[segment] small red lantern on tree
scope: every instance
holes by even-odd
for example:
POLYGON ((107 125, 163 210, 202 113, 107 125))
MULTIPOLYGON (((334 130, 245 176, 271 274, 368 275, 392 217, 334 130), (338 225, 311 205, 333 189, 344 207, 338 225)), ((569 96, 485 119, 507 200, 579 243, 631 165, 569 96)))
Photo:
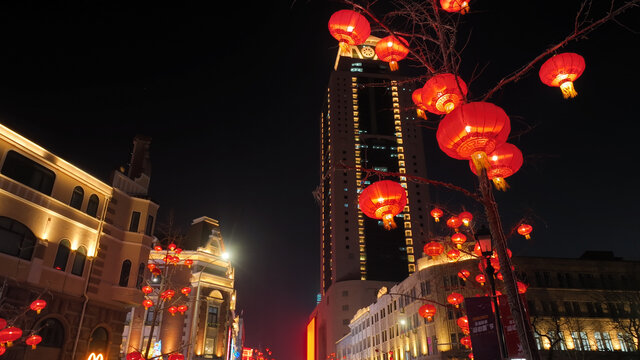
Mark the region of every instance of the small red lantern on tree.
POLYGON ((334 38, 339 41, 339 44, 342 54, 349 55, 349 51, 351 46, 363 44, 369 36, 371 31, 369 21, 361 14, 352 10, 345 10, 336 11, 330 18, 328 25, 329 31, 334 38))
POLYGON ((418 311, 420 315, 421 316, 426 319, 430 322, 433 321, 433 316, 435 316, 436 312, 436 308, 434 305, 430 304, 425 304, 420 307, 418 311))
POLYGON ((141 291, 146 295, 150 294, 153 290, 151 286, 146 285, 141 288, 141 291))
POLYGON ((542 82, 547 85, 553 87, 560 87, 564 98, 572 98, 578 95, 572 83, 580 77, 585 68, 585 62, 583 57, 575 53, 561 53, 550 58, 540 67, 539 76, 542 82))
POLYGON ((461 254, 459 250, 455 249, 450 249, 446 254, 448 258, 452 261, 456 261, 460 258, 461 254))
POLYGON ((416 105, 416 109, 417 115, 418 117, 426 120, 427 118, 425 112, 427 110, 425 106, 424 107, 423 92, 423 88, 418 88, 412 92, 412 99, 415 105, 416 105))
POLYGON ((168 248, 170 251, 174 251, 177 247, 178 246, 174 243, 170 243, 168 246, 168 248))
POLYGON ((0 343, 6 343, 7 347, 11 347, 14 341, 22 337, 22 330, 19 328, 11 326, 4 329, 0 330, 0 343))
POLYGON ((169 355, 168 360, 184 360, 184 355, 183 355, 179 353, 174 353, 169 355))
POLYGON ((6 351, 6 347, 2 346, 0 346, 0 355, 3 355, 6 351))
POLYGON ((475 281, 479 283, 483 286, 485 284, 486 280, 486 278, 484 274, 479 274, 475 276, 475 281))
POLYGON ((155 245, 154 248, 155 251, 163 251, 163 248, 159 245, 155 245))
POLYGON ((35 311, 36 311, 37 314, 40 314, 41 310, 45 308, 47 303, 46 302, 46 301, 41 299, 37 299, 31 303, 30 308, 35 311))
POLYGON ((504 110, 493 104, 485 102, 472 102, 457 107, 443 118, 439 124, 436 136, 440 149, 453 159, 472 160, 477 170, 489 168, 487 154, 492 152, 506 141, 510 131, 510 121, 504 110))
POLYGON ((423 250, 426 255, 433 257, 437 256, 443 253, 444 249, 444 246, 440 243, 435 241, 431 241, 424 246, 423 250))
POLYGON ((184 250, 180 248, 176 248, 175 251, 176 254, 179 254, 184 250))
POLYGON ((168 312, 171 313, 172 316, 176 315, 175 314, 178 310, 179 309, 175 306, 171 306, 168 308, 168 312))
POLYGON ((453 305, 457 308, 458 308, 460 304, 464 301, 464 297, 460 294, 454 292, 447 296, 447 302, 453 305))
POLYGON ((524 223, 520 225, 517 230, 519 234, 524 236, 526 240, 531 238, 529 234, 532 232, 532 226, 524 223))
POLYGON ((153 271, 156 267, 156 265, 152 263, 151 263, 147 265, 147 269, 148 268, 150 272, 154 272, 153 271))
POLYGON ((481 247, 479 242, 476 242, 473 252, 476 256, 481 257, 482 257, 482 252, 481 247))
POLYGON ((160 296, 162 300, 171 300, 171 298, 175 295, 175 291, 171 289, 169 289, 164 291, 163 291, 160 296))
POLYGON ((525 294, 529 286, 524 283, 519 281, 516 282, 518 291, 519 294, 525 294))
POLYGON ((184 315, 184 313, 188 310, 188 306, 186 305, 181 305, 179 306, 178 306, 177 310, 182 314, 180 315, 184 315))
POLYGON ((408 42, 402 37, 390 35, 381 39, 376 45, 375 51, 379 59, 389 63, 389 67, 392 72, 398 70, 398 64, 397 62, 405 58, 409 54, 408 42))
POLYGON ((181 293, 185 295, 186 296, 188 296, 192 290, 191 289, 190 287, 184 287, 181 289, 181 293))
POLYGON ((468 318, 467 316, 463 316, 457 319, 457 325, 462 329, 468 329, 469 327, 468 318))
POLYGON ((448 12, 458 12, 462 14, 466 14, 469 10, 468 0, 440 0, 440 2, 442 9, 448 12))
POLYGON ((437 208, 434 208, 430 213, 433 218, 434 218, 435 222, 439 222, 440 218, 442 217, 444 213, 441 209, 437 208))
POLYGON ((162 274, 162 271, 158 268, 157 267, 155 268, 151 271, 153 276, 158 276, 162 274))
POLYGON ((472 344, 471 343, 471 338, 469 336, 465 336, 460 339, 460 343, 465 346, 465 348, 469 349, 470 348, 472 344))
POLYGON ((424 84, 421 96, 422 102, 427 111, 439 115, 448 114, 460 105, 464 103, 467 92, 467 87, 462 79, 452 74, 445 73, 433 76, 424 84))
POLYGON ((191 259, 185 259, 184 263, 186 263, 184 264, 188 266, 189 269, 193 264, 193 260, 191 259))
POLYGON ((146 300, 143 300, 142 304, 145 308, 145 310, 146 310, 154 305, 153 301, 149 299, 144 299, 146 300))
POLYGON ((403 211, 407 201, 406 191, 399 183, 388 180, 384 180, 375 182, 364 189, 359 196, 359 206, 361 211, 368 217, 376 219, 382 219, 385 229, 389 230, 397 227, 393 218, 403 211))
POLYGON ((463 269, 459 271, 457 275, 458 275, 458 277, 465 281, 467 280, 470 275, 470 271, 466 270, 467 269, 463 269))
POLYGON ((462 222, 464 225, 468 227, 470 223, 473 218, 473 216, 470 212, 466 211, 459 213, 458 217, 462 222))
MULTIPOLYGON (((489 167, 487 170, 487 177, 492 180, 496 188, 503 191, 507 189, 508 185, 504 179, 514 174, 519 170, 523 163, 523 156, 520 150, 514 145, 508 143, 504 143, 496 148, 493 152, 488 155, 489 167)), ((479 175, 472 161, 470 161, 469 164, 471 169, 474 174, 479 175)))
POLYGON ((447 226, 453 229, 457 232, 458 232, 458 228, 462 225, 462 221, 456 216, 452 216, 446 221, 447 226))
POLYGON ((133 351, 135 352, 128 353, 126 357, 126 360, 144 360, 144 359, 141 353, 137 351, 133 351))
POLYGON ((27 345, 31 345, 32 349, 36 349, 37 344, 38 344, 42 341, 42 337, 34 334, 34 335, 29 336, 25 341, 25 342, 27 345))
POLYGON ((467 238, 464 234, 460 233, 456 233, 451 236, 451 241, 455 244, 458 249, 461 249, 463 244, 466 242, 467 238))

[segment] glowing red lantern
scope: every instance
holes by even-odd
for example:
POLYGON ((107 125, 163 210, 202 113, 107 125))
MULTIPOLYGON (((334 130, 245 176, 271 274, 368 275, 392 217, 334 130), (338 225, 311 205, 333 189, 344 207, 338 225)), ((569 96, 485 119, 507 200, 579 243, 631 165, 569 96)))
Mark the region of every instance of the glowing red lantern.
POLYGON ((531 238, 529 234, 532 232, 532 226, 527 224, 524 224, 524 223, 520 225, 517 230, 519 234, 524 236, 526 240, 531 238))
POLYGON ((175 295, 175 291, 171 289, 170 289, 163 291, 160 296, 162 299, 167 300, 171 300, 171 298, 175 295))
POLYGON ((440 2, 442 9, 448 12, 458 12, 462 14, 466 14, 469 10, 468 0, 440 0, 440 2))
POLYGON ((160 245, 156 245, 155 247, 154 245, 154 250, 157 251, 163 251, 163 249, 160 245))
POLYGON ((191 259, 187 259, 184 261, 185 265, 187 265, 190 269, 191 265, 193 265, 193 260, 191 259))
POLYGON ((426 318, 429 322, 433 321, 433 316, 435 316, 436 312, 436 308, 434 305, 430 304, 425 304, 420 307, 418 311, 420 315, 424 318, 426 318))
POLYGON ((174 265, 177 265, 179 263, 180 259, 178 256, 171 256, 170 262, 174 265))
POLYGON ((467 316, 463 316, 457 319, 457 325, 462 329, 469 328, 468 318, 467 316))
POLYGON ((141 289, 142 292, 146 295, 150 294, 153 290, 152 287, 147 285, 148 286, 143 286, 141 289))
POLYGON ((465 281, 467 280, 470 275, 470 271, 466 270, 467 269, 463 269, 459 271, 457 275, 458 275, 458 277, 465 281))
POLYGON ((36 349, 37 344, 38 344, 42 341, 42 337, 34 334, 34 335, 29 336, 25 341, 25 342, 27 345, 31 345, 32 349, 36 349))
POLYGON ((456 233, 451 236, 452 243, 456 244, 456 245, 458 249, 461 249, 463 244, 466 242, 467 238, 464 234, 460 233, 456 233))
POLYGON ((154 276, 158 276, 161 275, 162 271, 158 268, 155 268, 151 271, 154 276))
POLYGON ((143 300, 142 304, 145 308, 145 310, 146 310, 154 305, 153 301, 149 299, 144 299, 146 300, 143 300))
POLYGON ((444 251, 444 247, 441 243, 433 241, 431 241, 424 246, 423 250, 426 255, 433 257, 440 255, 444 251))
POLYGON ((22 330, 19 328, 11 326, 4 329, 0 330, 0 343, 5 343, 8 347, 12 346, 13 341, 14 341, 22 337, 22 330))
POLYGON ((185 295, 186 296, 188 296, 192 290, 190 287, 184 287, 181 289, 181 293, 185 295))
POLYGON ((0 346, 0 355, 3 355, 6 351, 6 347, 4 346, 0 346))
POLYGON ((474 247, 473 253, 477 256, 480 257, 482 257, 482 252, 480 244, 477 242, 474 247))
POLYGON ((486 280, 486 278, 484 274, 479 274, 475 276, 475 281, 479 283, 483 286, 485 284, 486 280))
POLYGON ((471 353, 470 352, 468 356, 469 358, 469 359, 473 360, 474 358, 474 356, 472 352, 471 353))
POLYGON ((175 314, 178 310, 179 309, 175 306, 171 306, 168 308, 168 312, 171 313, 172 316, 176 315, 175 314))
POLYGON ((473 218, 473 216, 470 212, 464 211, 459 214, 458 217, 462 222, 465 226, 469 226, 470 223, 473 218))
POLYGON ((375 182, 364 189, 359 196, 359 206, 361 211, 368 217, 376 219, 382 219, 385 229, 389 230, 396 227, 394 217, 403 211, 407 201, 406 191, 399 183, 388 180, 384 180, 375 182))
POLYGON ((502 281, 503 279, 503 275, 499 272, 495 274, 495 276, 497 279, 502 281))
POLYGON ((381 39, 376 45, 375 51, 379 59, 389 63, 389 67, 392 72, 398 70, 398 64, 397 62, 405 58, 409 54, 408 42, 402 37, 390 35, 381 39))
POLYGON ((455 292, 448 295, 447 300, 447 302, 453 305, 457 308, 458 308, 460 304, 464 301, 464 297, 460 294, 455 292))
POLYGON ((472 160, 478 171, 482 168, 489 169, 487 154, 492 152, 506 141, 510 131, 510 120, 504 111, 498 106, 485 102, 472 102, 457 107, 443 118, 439 124, 436 136, 439 146, 447 155, 455 159, 472 160))
POLYGON ((167 255, 163 257, 163 261, 166 263, 170 263, 172 259, 172 255, 167 255))
POLYGON ((177 310, 182 314, 180 315, 184 315, 184 311, 185 312, 188 310, 188 306, 184 305, 179 305, 181 306, 178 306, 177 310))
MULTIPOLYGON (((523 163, 523 156, 520 150, 514 145, 508 143, 504 143, 496 148, 493 152, 488 155, 489 166, 487 170, 487 177, 492 180, 496 188, 503 191, 509 186, 504 179, 514 174, 519 170, 523 163)), ((479 175, 472 161, 470 161, 469 164, 471 169, 474 174, 479 175)))
POLYGON ((169 355, 168 360, 184 360, 184 355, 183 355, 179 353, 174 353, 169 355))
POLYGON ((45 308, 47 303, 46 302, 46 301, 41 299, 37 299, 31 303, 30 308, 35 311, 36 311, 37 314, 40 314, 41 310, 45 308))
POLYGON ((528 285, 524 284, 523 282, 517 281, 517 285, 518 293, 522 294, 526 293, 527 289, 528 289, 528 285))
POLYGON ((176 248, 175 251, 176 254, 179 254, 184 250, 180 248, 176 248))
POLYGON ((147 267, 151 273, 156 267, 156 265, 152 263, 150 264, 148 264, 147 267))
POLYGON ((416 107, 417 116, 426 120, 426 113, 425 115, 426 107, 424 106, 423 95, 422 97, 423 92, 423 88, 418 88, 412 92, 412 99, 416 107))
POLYGON ((369 21, 361 14, 352 10, 340 10, 331 15, 328 25, 329 31, 334 38, 339 41, 339 44, 342 54, 349 55, 351 46, 363 44, 369 36, 371 31, 369 21))
POLYGON ((4 318, 0 318, 0 330, 5 328, 7 324, 6 320, 4 318))
POLYGON ((575 53, 561 53, 550 58, 540 67, 539 76, 542 82, 547 85, 553 87, 560 87, 564 98, 574 98, 577 94, 573 85, 573 81, 580 77, 585 68, 585 62, 583 57, 575 53))
POLYGON ((444 213, 443 212, 442 210, 438 208, 434 208, 430 213, 433 218, 434 218, 435 222, 439 222, 440 217, 442 217, 444 213))
POLYGON ((126 360, 144 360, 144 359, 141 353, 137 351, 135 351, 128 354, 127 353, 126 360))
POLYGON ((446 254, 448 258, 452 261, 456 261, 460 258, 461 254, 459 250, 455 249, 450 249, 446 254))
POLYGON ((447 226, 453 229, 457 232, 459 227, 462 225, 462 221, 457 217, 456 216, 452 216, 446 221, 447 226))
POLYGON ((447 114, 465 102, 465 98, 468 90, 466 85, 462 79, 452 74, 445 73, 433 76, 424 84, 421 96, 422 103, 426 110, 432 113, 440 115, 447 114))
POLYGON ((170 243, 168 246, 168 248, 170 251, 174 251, 177 247, 178 246, 174 243, 170 243))
POLYGON ((469 336, 465 336, 460 339, 460 343, 466 347, 464 348, 468 348, 467 349, 471 347, 471 338, 469 336))

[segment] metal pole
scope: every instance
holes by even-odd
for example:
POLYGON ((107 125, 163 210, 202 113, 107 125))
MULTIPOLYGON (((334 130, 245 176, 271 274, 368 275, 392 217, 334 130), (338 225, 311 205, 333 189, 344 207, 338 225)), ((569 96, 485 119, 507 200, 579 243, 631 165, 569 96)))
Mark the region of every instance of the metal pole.
POLYGON ((500 314, 500 310, 496 295, 494 274, 495 270, 490 262, 490 257, 486 257, 487 266, 486 268, 487 276, 488 274, 491 290, 491 295, 495 310, 494 313, 495 313, 497 332, 499 340, 500 346, 500 351, 502 359, 507 359, 508 357, 501 319, 500 314))

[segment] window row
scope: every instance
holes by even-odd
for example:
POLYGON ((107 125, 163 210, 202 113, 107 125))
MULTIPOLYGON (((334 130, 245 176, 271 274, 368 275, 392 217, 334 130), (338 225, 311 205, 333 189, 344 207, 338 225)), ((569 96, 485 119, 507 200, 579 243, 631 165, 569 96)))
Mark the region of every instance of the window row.
POLYGON ((602 351, 610 351, 619 350, 625 352, 632 352, 638 350, 631 334, 619 332, 614 334, 618 342, 618 346, 614 347, 611 334, 605 331, 597 331, 593 332, 591 337, 586 331, 572 331, 568 332, 558 331, 550 331, 543 333, 535 331, 534 336, 538 350, 553 350, 602 351))

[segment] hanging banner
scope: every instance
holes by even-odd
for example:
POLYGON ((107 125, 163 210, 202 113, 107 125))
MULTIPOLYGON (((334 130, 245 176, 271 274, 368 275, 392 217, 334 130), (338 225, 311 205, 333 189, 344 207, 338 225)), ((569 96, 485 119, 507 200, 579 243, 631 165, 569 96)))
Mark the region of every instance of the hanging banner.
POLYGON ((501 359, 500 348, 495 320, 495 316, 493 313, 491 299, 488 297, 468 297, 464 300, 468 319, 470 335, 473 349, 474 360, 496 360, 501 359))
MULTIPOLYGON (((507 299, 505 295, 498 295, 498 301, 503 328, 503 332, 509 357, 512 358, 525 358, 524 350, 517 331, 516 325, 509 307, 507 299)), ((526 304, 525 298, 521 295, 521 301, 526 304)), ((525 312, 527 312, 526 305, 525 306, 525 312)))

